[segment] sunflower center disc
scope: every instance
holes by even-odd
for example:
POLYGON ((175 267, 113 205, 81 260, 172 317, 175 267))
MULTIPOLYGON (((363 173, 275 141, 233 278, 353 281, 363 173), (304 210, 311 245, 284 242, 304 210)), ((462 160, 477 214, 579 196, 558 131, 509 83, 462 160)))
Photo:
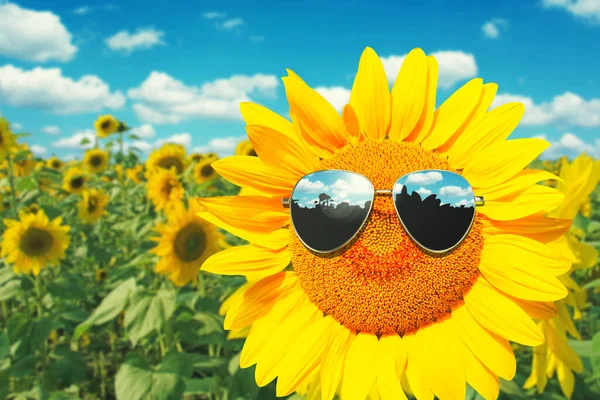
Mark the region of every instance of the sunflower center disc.
POLYGON ((184 166, 182 162, 179 158, 170 156, 160 159, 160 161, 156 164, 161 168, 166 169, 168 170, 174 167, 176 170, 176 174, 180 174, 184 171, 184 166))
POLYGON ((178 258, 185 262, 191 262, 201 257, 204 252, 206 245, 206 234, 200 225, 194 223, 190 223, 181 229, 176 236, 174 243, 174 251, 178 258))
POLYGON ((82 177, 76 177, 71 180, 71 187, 74 189, 78 189, 82 187, 84 183, 84 178, 82 177))
POLYGON ((101 156, 94 156, 90 158, 90 164, 95 167, 97 167, 101 165, 103 161, 103 160, 101 156))
POLYGON ((29 256, 39 256, 43 255, 49 251, 53 243, 53 237, 48 231, 38 228, 30 227, 23 235, 20 240, 19 246, 22 251, 29 256))
POLYGON ((87 211, 88 213, 92 213, 96 210, 97 206, 97 199, 93 197, 90 197, 88 201, 87 207, 87 211))
POLYGON ((56 169, 60 168, 61 165, 60 162, 56 161, 53 161, 52 166, 52 167, 56 169))
POLYGON ((101 123, 101 128, 102 130, 106 130, 110 127, 111 123, 109 120, 106 120, 101 123))
POLYGON ((212 166, 208 165, 201 167, 201 175, 204 177, 209 177, 213 174, 214 170, 214 169, 212 166))
MULTIPOLYGON (((354 243, 345 251, 330 257, 320 257, 310 252, 291 230, 292 264, 302 287, 312 302, 323 311, 351 330, 379 334, 406 334, 447 317, 453 307, 461 303, 464 295, 469 291, 479 274, 478 268, 483 242, 480 223, 477 216, 470 232, 463 242, 454 250, 441 256, 433 256, 425 253, 417 247, 404 230, 397 216, 391 197, 376 197, 371 215, 354 243)), ((376 189, 392 189, 394 184, 402 175, 419 170, 438 169, 453 171, 445 158, 411 143, 400 143, 387 140, 382 142, 364 141, 355 146, 348 146, 330 158, 322 161, 320 167, 324 169, 339 169, 353 171, 364 175, 371 180, 376 189)))

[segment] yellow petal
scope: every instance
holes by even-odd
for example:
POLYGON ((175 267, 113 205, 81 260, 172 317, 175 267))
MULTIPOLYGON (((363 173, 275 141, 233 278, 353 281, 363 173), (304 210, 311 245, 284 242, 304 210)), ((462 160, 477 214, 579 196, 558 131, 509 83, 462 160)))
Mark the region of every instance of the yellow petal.
POLYGON ((290 264, 291 254, 288 248, 275 251, 253 245, 245 245, 243 246, 237 246, 224 250, 209 257, 202 265, 201 270, 208 272, 224 275, 242 275, 247 277, 250 281, 280 272, 290 264))
POLYGON ((403 337, 403 342, 406 346, 408 356, 408 360, 406 366, 406 378, 413 396, 418 400, 434 400, 434 394, 425 381, 421 373, 421 368, 419 365, 419 357, 422 357, 420 343, 416 343, 419 339, 414 335, 407 335, 403 337))
MULTIPOLYGON (((389 133, 389 139, 394 140, 401 141, 411 134, 421 118, 426 112, 426 102, 427 98, 430 93, 428 89, 428 58, 421 49, 417 48, 410 51, 405 58, 399 71, 392 89, 391 94, 392 99, 391 106, 391 123, 389 133)), ((435 82, 433 82, 433 97, 435 98, 435 82)), ((436 104, 430 104, 431 114, 433 114, 433 108, 436 104)), ((433 78, 437 79, 437 75, 433 78)))
POLYGON ((583 364, 581 359, 568 343, 566 335, 564 331, 560 332, 553 320, 545 322, 545 331, 547 345, 550 350, 559 360, 570 368, 579 373, 583 372, 583 364))
POLYGON ((297 179, 293 176, 277 173, 273 168, 269 168, 260 158, 252 156, 231 156, 217 161, 210 165, 224 178, 235 185, 245 188, 251 188, 259 191, 268 196, 284 196, 289 197, 297 179))
POLYGON ((550 187, 539 185, 535 185, 518 193, 498 199, 485 202, 484 207, 477 207, 477 212, 482 214, 491 219, 499 221, 506 221, 515 220, 535 215, 554 208, 563 201, 564 195, 555 189, 550 187))
POLYGON ((361 127, 367 137, 377 140, 382 140, 386 135, 389 127, 391 110, 391 98, 386 75, 383 64, 376 53, 372 48, 368 47, 363 51, 360 59, 357 73, 353 85, 349 103, 355 112, 361 127))
POLYGON ((534 215, 532 216, 515 220, 503 221, 499 221, 482 218, 481 221, 483 226, 482 231, 486 236, 501 234, 503 233, 524 236, 546 244, 547 244, 563 236, 570 228, 572 220, 547 217, 543 215, 534 215))
POLYGON ((545 302, 531 301, 515 298, 517 297, 508 296, 531 317, 537 319, 541 319, 543 320, 552 318, 557 315, 557 310, 556 306, 554 302, 545 302))
POLYGON ((434 112, 436 104, 436 94, 438 78, 438 64, 434 56, 427 56, 427 84, 425 102, 421 116, 417 124, 409 135, 404 138, 405 141, 417 143, 421 143, 423 140, 429 133, 433 125, 434 119, 434 112))
POLYGON ((491 371, 466 347, 464 343, 459 342, 459 349, 461 357, 465 370, 466 381, 486 400, 496 400, 499 394, 499 381, 498 376, 491 371))
POLYGON ((246 131, 254 149, 259 157, 269 166, 273 168, 276 172, 293 177, 299 178, 315 170, 318 166, 318 158, 309 152, 305 145, 301 144, 278 132, 268 127, 256 125, 250 125, 246 127, 246 131))
POLYGON ((533 348, 532 367, 531 374, 524 383, 523 388, 528 389, 537 385, 538 393, 542 393, 544 391, 547 384, 546 368, 547 358, 546 359, 547 350, 546 345, 542 344, 533 348))
POLYGON ((452 316, 451 320, 461 339, 465 344, 484 365, 497 375, 507 380, 512 380, 516 371, 516 362, 512 347, 506 339, 491 332, 476 321, 466 307, 462 306, 452 311, 452 316))
POLYGON ((563 363, 558 363, 557 368, 557 376, 561 390, 567 398, 571 398, 573 394, 575 381, 574 380, 574 375, 572 371, 563 363))
POLYGON ((290 115, 298 128, 301 137, 310 145, 315 146, 329 154, 333 154, 334 150, 343 147, 347 142, 349 136, 341 117, 330 103, 317 92, 311 88, 297 75, 292 70, 288 70, 288 76, 282 78, 290 108, 290 115))
POLYGON ((545 170, 540 170, 526 169, 519 172, 511 179, 503 183, 487 188, 477 189, 477 196, 483 196, 487 202, 488 201, 499 199, 527 189, 539 182, 547 180, 560 180, 557 176, 545 170))
POLYGON ((421 143, 424 148, 430 150, 438 148, 444 144, 470 120, 474 114, 483 92, 483 80, 480 78, 475 78, 468 82, 456 91, 435 111, 433 127, 430 132, 421 143))
POLYGON ((286 396, 295 391, 301 382, 307 378, 320 362, 321 357, 329 341, 330 328, 332 324, 339 324, 332 317, 328 316, 318 320, 307 328, 298 336, 296 342, 284 356, 278 366, 279 374, 276 388, 278 397, 286 396))
POLYGON ((379 368, 380 358, 378 340, 375 335, 368 333, 359 333, 351 343, 347 353, 342 377, 341 394, 341 398, 345 400, 364 400, 370 392, 372 387, 375 382, 379 368))
POLYGON ((466 164, 463 170, 463 175, 469 182, 473 188, 488 188, 504 182, 513 177, 544 151, 550 145, 547 141, 540 139, 514 139, 512 140, 499 142, 480 150, 477 154, 470 162, 466 164))
MULTIPOLYGON (((583 340, 582 339, 576 327, 572 318, 571 317, 564 301, 556 301, 556 306, 558 317, 559 322, 560 320, 560 325, 573 337, 579 340, 583 340)), ((569 297, 574 297, 573 293, 569 293, 569 297)), ((574 366, 570 365, 571 368, 576 369, 574 366)), ((562 360, 565 362, 567 360, 562 360)))
POLYGON ((352 340, 356 337, 345 327, 339 324, 335 324, 331 326, 330 340, 323 354, 321 364, 321 371, 320 375, 322 400, 333 400, 339 385, 342 375, 348 349, 352 340))
POLYGON ((301 143, 301 141, 294 129, 293 124, 278 114, 258 104, 247 102, 241 102, 240 107, 242 116, 247 125, 258 125, 268 127, 283 134, 296 142, 301 143))
POLYGON ((380 338, 379 343, 379 352, 381 355, 380 366, 377 378, 377 386, 382 400, 390 400, 407 399, 401 386, 399 377, 403 375, 407 358, 407 355, 400 337, 396 335, 388 335, 380 338))
POLYGON ((481 276, 464 299, 468 310, 479 323, 486 328, 502 337, 521 344, 532 346, 541 344, 544 340, 543 336, 538 328, 531 319, 520 307, 489 284, 481 276))
POLYGON ((525 109, 523 104, 519 103, 509 103, 498 107, 485 114, 482 118, 467 127, 456 140, 452 147, 447 152, 451 164, 456 168, 463 168, 475 158, 478 156, 479 152, 487 147, 505 140, 513 131, 518 125, 524 114, 525 109))
POLYGON ((351 105, 347 104, 344 108, 342 113, 342 117, 347 130, 349 135, 357 139, 361 137, 361 129, 359 121, 355 111, 351 105))

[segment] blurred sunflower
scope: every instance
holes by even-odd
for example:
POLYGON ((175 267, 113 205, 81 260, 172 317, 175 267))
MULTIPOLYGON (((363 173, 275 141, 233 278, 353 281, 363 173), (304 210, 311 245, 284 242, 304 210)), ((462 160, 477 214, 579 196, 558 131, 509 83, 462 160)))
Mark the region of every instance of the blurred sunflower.
POLYGON ((131 168, 127 169, 125 172, 127 178, 133 182, 137 184, 141 183, 145 180, 144 171, 144 166, 140 164, 139 164, 131 168))
POLYGON ((551 302, 564 297, 568 292, 556 276, 567 272, 571 265, 544 243, 565 233, 571 221, 544 216, 565 198, 558 190, 535 183, 554 177, 549 172, 522 170, 550 145, 542 139, 507 139, 524 114, 524 105, 512 102, 489 110, 498 86, 475 78, 460 88, 434 111, 438 71, 436 59, 417 48, 406 56, 390 95, 384 66, 374 51, 367 47, 361 58, 349 101, 341 114, 291 70, 283 79, 293 123, 263 107, 245 102, 240 109, 247 124, 247 132, 258 157, 233 156, 212 164, 219 174, 233 183, 263 193, 252 196, 229 196, 198 199, 205 210, 197 215, 252 244, 227 249, 207 259, 202 270, 231 276, 260 272, 268 276, 249 286, 230 307, 224 322, 227 330, 251 327, 241 353, 240 367, 256 365, 255 380, 262 387, 277 378, 276 394, 283 397, 309 384, 320 386, 322 399, 331 400, 339 388, 341 399, 363 400, 369 396, 405 400, 407 390, 418 398, 465 399, 467 382, 486 399, 498 398, 500 377, 511 381, 517 366, 509 340, 529 346, 540 345, 545 338, 532 318, 548 319, 556 313, 551 302), (364 174, 379 188, 391 188, 401 175, 424 169, 459 170, 478 195, 485 196, 485 206, 477 208, 474 226, 459 247, 442 257, 427 255, 405 234, 390 197, 376 197, 370 219, 355 243, 338 257, 319 257, 308 250, 289 227, 290 215, 281 202, 304 174, 325 169, 344 169, 364 174))
POLYGON ((11 133, 10 127, 8 121, 4 118, 0 118, 0 161, 4 160, 7 154, 7 152, 11 150, 16 144, 16 138, 12 132, 11 133))
POLYGON ((83 160, 83 165, 89 172, 94 173, 99 173, 104 171, 108 167, 109 157, 109 153, 103 150, 99 149, 92 149, 85 152, 83 160))
POLYGON ((152 152, 147 159, 145 166, 147 171, 151 174, 160 169, 169 170, 173 168, 175 169, 177 175, 182 174, 187 165, 186 154, 186 150, 184 146, 177 144, 167 143, 160 148, 152 152))
POLYGON ((82 191, 82 200, 77 204, 79 218, 85 223, 92 224, 98 221, 106 212, 106 205, 108 204, 109 196, 105 193, 96 189, 82 191))
POLYGON ((195 163, 202 161, 205 157, 202 153, 193 153, 188 156, 190 162, 195 163))
POLYGON ((34 214, 19 212, 19 220, 5 219, 4 222, 7 227, 3 235, 1 256, 5 258, 6 262, 13 265, 14 273, 33 273, 36 277, 42 269, 48 265, 55 265, 64 258, 70 241, 68 234, 70 227, 63 225, 60 216, 51 222, 42 210, 34 214))
POLYGON ((19 148, 18 145, 15 149, 15 154, 19 156, 15 158, 13 162, 14 168, 14 175, 17 177, 22 177, 29 176, 35 166, 35 161, 32 154, 26 146, 19 148))
POLYGON ((118 120, 111 115, 105 115, 99 117, 94 124, 98 137, 105 138, 114 133, 119 129, 120 124, 118 120))
POLYGON ((61 169, 64 165, 64 164, 60 159, 55 156, 52 157, 46 161, 46 166, 49 168, 57 170, 61 169))
POLYGON ((219 243, 223 236, 215 226, 196 216, 201 209, 197 202, 192 200, 188 202, 187 210, 180 202, 169 212, 167 224, 158 224, 155 230, 160 236, 151 238, 158 244, 151 252, 160 257, 155 267, 156 272, 167 276, 176 286, 183 286, 190 282, 196 282, 202 263, 210 256, 220 250, 219 243))
POLYGON ((80 193, 86 188, 86 184, 88 179, 87 175, 79 168, 73 167, 68 169, 64 176, 63 181, 63 189, 70 193, 80 193))
POLYGON ((48 192, 50 194, 54 194, 56 190, 52 187, 53 185, 53 181, 50 177, 40 176, 39 179, 39 186, 40 190, 48 192))
POLYGON ((196 164, 193 169, 193 177, 195 182, 199 184, 215 179, 218 175, 212 166, 214 161, 210 159, 206 159, 196 164))
POLYGON ((235 151, 235 155, 240 156, 257 156, 257 155, 252 146, 252 143, 248 140, 242 140, 244 141, 240 141, 236 147, 235 151))
POLYGON ((217 161, 219 158, 218 154, 217 154, 213 152, 209 152, 209 153, 204 154, 204 158, 205 160, 209 159, 215 161, 217 161))
POLYGON ((164 209, 168 211, 175 204, 179 203, 184 194, 184 189, 174 170, 168 170, 160 169, 150 177, 147 183, 147 196, 153 203, 157 211, 164 209))
POLYGON ((106 270, 102 269, 98 269, 95 273, 95 277, 96 281, 101 282, 105 280, 108 274, 106 270))
POLYGON ((41 209, 38 205, 34 203, 35 204, 31 204, 23 209, 25 213, 30 214, 36 214, 41 211, 41 209))
MULTIPOLYGON (((559 277, 569 290, 566 298, 555 302, 558 313, 556 317, 547 321, 541 321, 537 324, 543 331, 546 338, 545 342, 533 349, 532 370, 531 374, 524 384, 525 388, 537 387, 538 393, 544 392, 548 378, 552 378, 556 373, 561 390, 567 398, 571 398, 575 386, 574 372, 579 373, 583 371, 583 362, 568 343, 567 334, 576 339, 581 340, 567 305, 572 308, 575 320, 581 317, 581 309, 585 307, 587 291, 581 289, 569 275, 574 270, 594 267, 599 254, 593 246, 581 242, 585 237, 585 231, 577 226, 571 226, 570 232, 548 244, 572 263, 571 271, 559 277)), ((565 157, 560 160, 560 180, 556 186, 565 196, 564 202, 549 215, 557 218, 573 219, 588 201, 590 196, 600 181, 600 160, 596 161, 584 153, 570 163, 565 157)))
POLYGON ((114 168, 116 175, 116 179, 120 181, 121 181, 124 175, 124 169, 122 165, 121 164, 117 164, 114 168))
POLYGON ((6 210, 6 209, 10 208, 10 204, 6 201, 3 194, 1 192, 0 195, 0 213, 6 210))

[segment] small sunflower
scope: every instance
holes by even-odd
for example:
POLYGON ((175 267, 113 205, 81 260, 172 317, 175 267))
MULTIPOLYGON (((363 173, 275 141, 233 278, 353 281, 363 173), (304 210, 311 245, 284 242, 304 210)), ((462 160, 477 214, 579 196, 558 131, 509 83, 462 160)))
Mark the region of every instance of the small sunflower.
POLYGON ((5 257, 6 262, 13 265, 14 273, 32 273, 37 276, 43 268, 49 265, 55 265, 64 258, 70 241, 68 234, 70 227, 63 225, 60 216, 51 222, 42 210, 35 214, 20 212, 19 220, 3 220, 7 228, 3 235, 1 256, 5 257))
POLYGON ((212 166, 214 161, 210 159, 205 160, 200 162, 195 165, 193 169, 193 177, 195 182, 199 184, 215 179, 218 175, 212 166))
POLYGON ((36 214, 41 211, 41 209, 38 205, 34 203, 35 204, 31 204, 23 209, 28 214, 36 214))
POLYGON ((88 178, 86 174, 81 169, 76 167, 71 167, 65 174, 63 180, 63 189, 70 193, 81 193, 86 187, 87 182, 88 178))
POLYGON ((162 169, 169 170, 173 168, 177 175, 182 174, 187 165, 186 154, 186 150, 184 146, 178 144, 168 143, 159 148, 150 154, 146 163, 146 170, 150 173, 155 173, 157 170, 162 169))
POLYGON ((193 163, 196 163, 201 161, 206 158, 205 157, 204 154, 200 153, 193 153, 188 156, 189 161, 193 163))
POLYGON ((217 154, 213 152, 209 152, 209 153, 204 154, 204 159, 210 159, 214 161, 217 161, 219 158, 218 154, 217 154))
POLYGON ((31 152, 27 148, 23 148, 19 151, 25 152, 20 154, 19 158, 15 158, 13 162, 15 176, 20 177, 24 177, 30 175, 34 168, 36 163, 31 152))
POLYGON ((235 150, 235 155, 240 156, 257 156, 257 155, 254 149, 250 140, 242 140, 244 141, 239 142, 235 150))
POLYGON ((105 138, 114 133, 118 131, 120 124, 118 120, 111 115, 105 115, 99 117, 94 124, 98 137, 105 138))
POLYGON ((127 169, 125 172, 127 178, 133 182, 137 184, 141 183, 145 181, 144 170, 144 166, 140 164, 139 164, 131 168, 127 169))
POLYGON ((98 173, 103 172, 107 168, 109 160, 109 153, 103 150, 99 149, 93 149, 85 152, 83 160, 83 164, 88 171, 92 173, 98 173))
POLYGON ((4 118, 0 118, 0 161, 4 160, 7 154, 12 148, 16 146, 16 138, 10 129, 8 121, 4 118))
POLYGON ((220 175, 238 186, 255 188, 261 195, 212 197, 198 200, 206 209, 197 215, 251 243, 216 253, 203 264, 204 271, 226 275, 264 274, 264 278, 251 284, 231 305, 225 319, 225 330, 251 327, 241 353, 240 366, 246 368, 256 364, 255 378, 259 387, 277 379, 276 394, 281 397, 308 386, 319 387, 322 400, 331 400, 339 390, 341 400, 373 398, 405 399, 405 390, 419 399, 465 399, 466 382, 487 399, 498 398, 500 378, 512 380, 517 366, 509 340, 528 346, 540 345, 545 337, 532 318, 548 319, 553 315, 548 303, 563 298, 568 291, 556 277, 568 271, 571 264, 545 243, 567 231, 570 221, 545 216, 562 202, 565 196, 557 190, 536 183, 553 177, 548 172, 523 169, 550 145, 541 139, 507 139, 525 113, 521 103, 509 103, 490 110, 498 86, 478 78, 467 82, 435 110, 438 68, 436 59, 415 48, 406 57, 390 92, 383 63, 370 47, 361 56, 349 101, 341 114, 291 70, 283 79, 292 122, 256 104, 242 103, 241 112, 247 124, 246 130, 258 157, 232 156, 212 164, 220 175), (447 170, 463 175, 477 195, 485 196, 485 206, 476 208, 474 224, 460 246, 442 257, 425 253, 413 242, 398 219, 392 198, 376 196, 370 217, 354 244, 336 257, 319 257, 305 247, 290 226, 290 210, 282 207, 282 198, 289 198, 298 180, 310 172, 333 169, 353 171, 370 178, 376 189, 389 189, 403 175, 420 170, 447 170))
POLYGON ((161 169, 150 177, 147 183, 147 196, 153 203, 157 211, 158 210, 168 210, 175 204, 179 203, 184 194, 184 189, 174 170, 167 170, 161 169))
POLYGON ((92 224, 98 221, 106 212, 106 205, 108 204, 109 196, 105 193, 96 189, 83 191, 81 201, 77 204, 79 218, 85 223, 92 224))
POLYGON ((64 165, 63 161, 58 158, 55 156, 52 157, 46 161, 46 166, 49 168, 57 170, 61 169, 64 165))
POLYGON ((102 269, 98 269, 95 273, 95 277, 96 281, 101 282, 105 280, 108 274, 106 270, 102 269))
POLYGON ((180 202, 169 215, 167 223, 158 225, 155 230, 160 236, 151 239, 158 244, 151 252, 160 258, 154 269, 157 273, 165 275, 176 285, 183 286, 190 282, 196 282, 201 265, 207 258, 220 250, 219 242, 223 239, 223 235, 218 232, 217 227, 194 215, 201 210, 197 202, 192 200, 188 202, 187 210, 180 202))

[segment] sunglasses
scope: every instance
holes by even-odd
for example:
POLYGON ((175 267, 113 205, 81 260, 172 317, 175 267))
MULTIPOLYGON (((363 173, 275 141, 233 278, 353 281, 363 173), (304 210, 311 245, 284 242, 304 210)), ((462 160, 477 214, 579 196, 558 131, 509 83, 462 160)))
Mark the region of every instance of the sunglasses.
POLYGON ((401 176, 395 183, 392 190, 376 190, 370 180, 362 174, 343 170, 325 170, 310 173, 301 178, 294 187, 290 198, 281 199, 283 206, 290 208, 292 226, 302 243, 311 251, 322 254, 331 253, 341 249, 355 238, 365 224, 372 210, 375 196, 393 196, 396 213, 402 225, 409 236, 417 245, 428 252, 437 253, 447 252, 457 247, 469 233, 475 219, 475 206, 484 206, 484 198, 473 194, 473 190, 467 180, 457 173, 443 170, 421 170, 401 176))

